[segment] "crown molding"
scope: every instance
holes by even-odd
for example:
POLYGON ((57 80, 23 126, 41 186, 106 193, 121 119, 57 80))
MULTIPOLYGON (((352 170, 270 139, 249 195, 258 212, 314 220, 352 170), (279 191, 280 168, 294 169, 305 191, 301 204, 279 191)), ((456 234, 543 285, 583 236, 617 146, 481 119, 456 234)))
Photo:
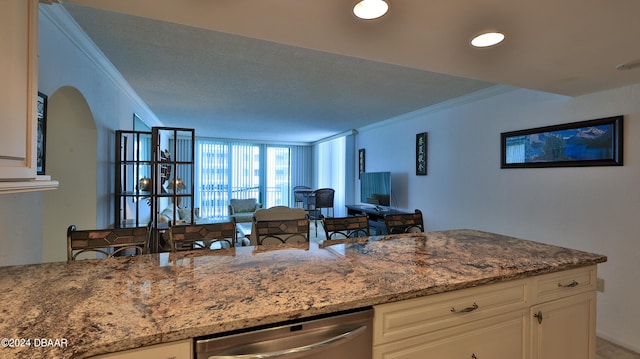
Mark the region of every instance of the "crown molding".
POLYGON ((504 85, 495 85, 484 89, 480 90, 455 98, 427 107, 403 114, 395 117, 356 129, 358 133, 389 125, 395 123, 422 117, 438 112, 482 100, 499 95, 519 89, 515 87, 504 85))
POLYGON ((48 19, 94 64, 99 71, 112 81, 114 85, 118 88, 135 104, 143 111, 135 111, 139 115, 143 115, 146 123, 150 127, 163 125, 153 112, 130 85, 122 75, 92 40, 88 36, 66 10, 62 5, 43 5, 39 6, 40 14, 48 19))

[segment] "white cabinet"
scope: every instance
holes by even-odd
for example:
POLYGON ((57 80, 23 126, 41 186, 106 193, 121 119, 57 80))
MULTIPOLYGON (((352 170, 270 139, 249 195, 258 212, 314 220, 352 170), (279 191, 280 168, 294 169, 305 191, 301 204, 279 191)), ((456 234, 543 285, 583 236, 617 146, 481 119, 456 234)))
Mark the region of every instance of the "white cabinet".
POLYGON ((95 357, 93 359, 191 359, 193 350, 192 345, 192 339, 163 344, 160 344, 147 347, 108 354, 95 357))
POLYGON ((38 0, 2 0, 0 7, 0 41, 0 129, 0 194, 7 193, 48 190, 57 188, 58 183, 47 178, 43 179, 36 176, 36 141, 37 105, 38 33, 38 0))
POLYGON ((373 354, 374 359, 451 358, 469 359, 474 358, 509 359, 526 358, 528 338, 529 294, 530 286, 528 280, 517 280, 466 289, 376 306, 374 322, 374 343, 373 354))
POLYGON ((457 358, 462 359, 507 359, 526 358, 526 353, 528 314, 528 310, 519 310, 453 327, 440 330, 436 333, 421 335, 379 346, 373 346, 373 358, 382 359, 413 359, 418 358, 441 359, 457 358))
POLYGON ((596 338, 595 334, 596 314, 596 274, 595 267, 589 269, 568 271, 542 277, 535 281, 536 293, 541 304, 532 306, 530 315, 531 323, 531 359, 595 359, 595 352, 596 338))
POLYGON ((595 359, 595 295, 596 267, 583 268, 501 283, 482 286, 375 306, 373 359, 404 359, 421 358, 440 359, 457 358, 480 359, 526 359, 595 359))
POLYGON ((37 0, 4 0, 1 5, 0 18, 0 32, 5 35, 0 37, 0 78, 2 82, 0 86, 0 125, 2 129, 0 133, 0 179, 34 179, 36 175, 36 165, 35 161, 37 81, 37 37, 38 5, 37 0))

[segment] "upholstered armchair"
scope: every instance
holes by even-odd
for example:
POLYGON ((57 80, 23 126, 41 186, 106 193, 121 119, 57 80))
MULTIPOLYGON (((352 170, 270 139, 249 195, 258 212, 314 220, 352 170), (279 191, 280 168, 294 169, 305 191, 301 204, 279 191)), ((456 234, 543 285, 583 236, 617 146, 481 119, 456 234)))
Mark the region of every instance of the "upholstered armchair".
POLYGON ((254 213, 257 209, 261 208, 261 204, 257 202, 257 199, 253 198, 251 199, 231 199, 229 206, 229 216, 231 221, 236 223, 241 222, 251 222, 253 218, 254 213))

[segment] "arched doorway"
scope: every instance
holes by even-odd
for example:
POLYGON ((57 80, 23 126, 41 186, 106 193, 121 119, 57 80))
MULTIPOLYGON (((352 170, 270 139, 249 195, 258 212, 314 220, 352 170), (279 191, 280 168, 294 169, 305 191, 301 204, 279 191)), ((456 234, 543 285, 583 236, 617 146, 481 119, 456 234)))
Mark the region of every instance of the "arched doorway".
POLYGON ((97 195, 96 197, 97 181, 97 131, 94 119, 86 99, 76 88, 65 86, 54 92, 48 99, 46 146, 46 173, 60 182, 57 190, 45 192, 43 200, 43 262, 66 261, 66 228, 73 223, 80 229, 96 228, 97 195))

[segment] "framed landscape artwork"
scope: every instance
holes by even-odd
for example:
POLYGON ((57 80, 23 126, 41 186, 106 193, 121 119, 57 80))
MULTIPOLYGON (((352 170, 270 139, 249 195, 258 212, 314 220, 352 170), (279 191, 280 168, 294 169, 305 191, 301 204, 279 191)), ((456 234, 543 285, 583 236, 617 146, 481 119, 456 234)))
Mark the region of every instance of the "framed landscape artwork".
POLYGON ((47 96, 40 92, 38 92, 37 107, 37 144, 36 167, 37 175, 44 175, 45 173, 46 135, 46 120, 47 100, 47 96))
POLYGON ((554 167, 601 166, 621 166, 623 162, 623 116, 615 116, 606 118, 503 133, 501 135, 501 168, 554 167))

